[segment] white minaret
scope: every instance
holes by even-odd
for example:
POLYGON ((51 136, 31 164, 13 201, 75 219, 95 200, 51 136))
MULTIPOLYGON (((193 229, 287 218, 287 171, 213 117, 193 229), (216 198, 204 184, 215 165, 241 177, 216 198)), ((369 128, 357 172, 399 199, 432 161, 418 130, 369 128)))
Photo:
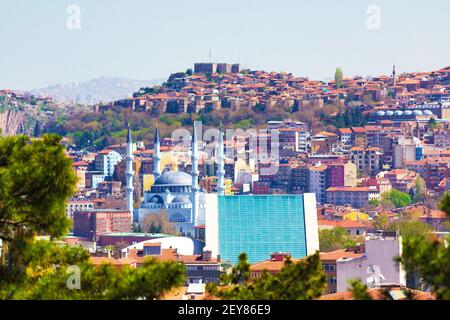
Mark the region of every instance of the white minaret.
POLYGON ((224 168, 224 144, 222 128, 220 128, 218 140, 217 154, 218 168, 217 174, 218 178, 217 191, 218 195, 224 195, 224 177, 225 173, 224 168))
POLYGON ((192 149, 191 160, 192 170, 191 168, 192 184, 191 188, 192 190, 192 212, 193 214, 192 219, 196 225, 199 213, 198 202, 198 193, 199 189, 198 180, 199 173, 198 166, 198 161, 199 159, 198 152, 197 129, 198 121, 195 121, 194 124, 192 142, 192 149))
POLYGON ((153 170, 154 180, 155 180, 161 175, 160 168, 160 162, 161 158, 160 153, 160 144, 158 127, 155 128, 154 147, 154 153, 153 158, 154 164, 153 162, 154 167, 153 170))
POLYGON ((196 121, 194 123, 193 133, 192 144, 192 150, 191 161, 192 167, 191 171, 192 179, 192 188, 195 192, 199 190, 198 183, 199 170, 198 169, 198 159, 199 161, 198 151, 197 130, 197 126, 200 122, 196 121))
POLYGON ((127 210, 131 212, 132 216, 133 214, 134 205, 133 194, 134 190, 133 183, 133 160, 132 141, 130 128, 128 123, 127 143, 126 148, 126 154, 127 152, 126 159, 126 198, 127 210))

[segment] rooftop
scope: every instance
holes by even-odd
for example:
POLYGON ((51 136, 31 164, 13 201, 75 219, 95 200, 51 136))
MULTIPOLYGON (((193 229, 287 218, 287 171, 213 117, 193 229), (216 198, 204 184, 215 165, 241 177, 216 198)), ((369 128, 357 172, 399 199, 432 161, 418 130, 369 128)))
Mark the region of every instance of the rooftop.
POLYGON ((329 252, 320 252, 320 260, 325 261, 335 261, 341 259, 359 258, 365 255, 361 252, 356 252, 353 250, 343 249, 339 249, 341 250, 337 250, 329 252))

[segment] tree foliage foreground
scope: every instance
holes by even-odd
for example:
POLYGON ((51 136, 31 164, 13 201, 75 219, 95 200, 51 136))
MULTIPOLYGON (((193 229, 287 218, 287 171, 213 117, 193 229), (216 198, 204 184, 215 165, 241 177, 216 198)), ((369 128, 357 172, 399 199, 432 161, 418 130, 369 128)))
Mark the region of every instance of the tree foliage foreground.
POLYGON ((66 200, 72 196, 76 180, 72 167, 72 161, 65 153, 64 147, 60 144, 61 138, 55 135, 45 135, 40 139, 32 140, 26 136, 0 137, 0 237, 2 244, 0 267, 0 299, 155 299, 174 287, 183 284, 185 275, 184 265, 174 262, 160 262, 153 259, 146 260, 141 268, 125 267, 121 269, 115 268, 109 264, 94 266, 90 261, 88 252, 80 247, 71 247, 59 244, 55 241, 37 240, 37 236, 42 235, 50 236, 52 240, 60 238, 69 231, 70 221, 66 215, 66 200))
POLYGON ((224 299, 233 300, 307 300, 317 298, 321 296, 326 286, 326 276, 323 271, 320 261, 319 253, 309 256, 298 262, 294 262, 289 258, 285 261, 284 266, 279 273, 275 274, 264 271, 261 276, 253 279, 250 276, 250 265, 248 261, 247 255, 244 253, 239 256, 239 261, 237 265, 233 267, 231 273, 227 274, 222 277, 222 286, 220 287, 212 283, 207 285, 208 292, 214 296, 224 299))

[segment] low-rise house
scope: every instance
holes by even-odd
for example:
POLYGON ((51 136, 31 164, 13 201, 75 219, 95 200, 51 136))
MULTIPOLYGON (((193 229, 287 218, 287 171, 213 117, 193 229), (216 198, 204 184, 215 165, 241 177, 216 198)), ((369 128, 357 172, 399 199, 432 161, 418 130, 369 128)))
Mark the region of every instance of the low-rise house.
POLYGON ((377 175, 377 180, 386 179, 388 180, 392 188, 400 191, 405 193, 409 193, 411 189, 415 187, 417 178, 420 177, 416 172, 410 170, 404 169, 396 169, 386 172, 382 172, 377 175))
POLYGON ((341 259, 362 258, 363 254, 364 247, 358 247, 354 248, 348 249, 343 249, 330 252, 320 252, 320 258, 323 270, 327 276, 327 288, 324 294, 337 293, 337 261, 341 259))
POLYGON ((186 255, 180 254, 177 249, 163 249, 161 243, 155 242, 150 243, 145 243, 142 249, 132 249, 128 250, 127 258, 136 260, 137 266, 138 267, 142 266, 146 258, 151 257, 163 261, 176 261, 184 264, 186 269, 186 286, 193 283, 208 283, 210 282, 218 284, 220 282, 221 266, 221 260, 212 257, 211 251, 205 250, 202 254, 186 255))
POLYGON ((440 210, 430 210, 430 211, 425 213, 425 214, 420 216, 419 219, 422 222, 431 225, 435 231, 440 232, 442 232, 449 231, 448 218, 446 213, 440 210))
POLYGON ((257 278, 261 276, 264 271, 266 271, 272 274, 278 274, 284 266, 286 261, 288 258, 293 262, 299 262, 300 259, 291 258, 290 253, 278 252, 272 254, 269 260, 262 261, 254 264, 250 266, 250 274, 251 278, 257 278))
POLYGON ((90 258, 89 256, 89 261, 95 266, 100 266, 103 264, 109 264, 115 268, 120 269, 127 267, 136 268, 136 261, 132 259, 128 259, 124 258, 118 259, 111 257, 107 257, 101 256, 103 257, 97 256, 91 256, 90 258))
POLYGON ((393 284, 402 286, 406 286, 406 273, 401 264, 395 263, 395 258, 401 255, 402 245, 401 238, 394 232, 375 235, 366 236, 364 254, 358 257, 342 258, 336 260, 336 292, 342 292, 347 291, 349 285, 348 282, 351 279, 359 279, 370 287, 374 287, 383 284, 393 284))
POLYGON ((365 235, 370 228, 370 226, 367 222, 363 222, 348 220, 335 221, 333 220, 318 220, 318 224, 319 230, 330 229, 336 228, 337 227, 345 229, 349 235, 357 236, 361 236, 365 235))

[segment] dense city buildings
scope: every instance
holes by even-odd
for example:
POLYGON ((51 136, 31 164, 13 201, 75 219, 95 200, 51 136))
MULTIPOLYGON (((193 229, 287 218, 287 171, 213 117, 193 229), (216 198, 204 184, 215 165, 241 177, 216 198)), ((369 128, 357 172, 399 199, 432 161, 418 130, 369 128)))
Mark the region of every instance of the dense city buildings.
MULTIPOLYGON (((187 285, 218 282, 226 264, 236 263, 240 252, 248 253, 251 276, 257 279, 265 269, 274 274, 280 271, 287 258, 297 262, 320 249, 322 265, 328 284, 325 294, 341 293, 347 290, 349 278, 358 278, 374 286, 388 283, 405 286, 405 272, 389 264, 401 251, 398 235, 374 235, 374 222, 382 212, 391 224, 401 219, 403 213, 422 205, 431 207, 414 215, 439 235, 449 231, 442 213, 428 204, 450 188, 449 108, 444 95, 425 93, 417 80, 397 79, 394 87, 391 77, 375 77, 370 80, 345 78, 343 88, 335 89, 333 82, 318 82, 285 74, 260 71, 240 72, 238 65, 216 63, 200 63, 195 65, 191 75, 175 74, 170 77, 170 90, 163 86, 157 94, 145 93, 105 105, 96 106, 95 112, 117 111, 146 112, 155 115, 207 112, 224 109, 230 112, 243 112, 250 107, 266 111, 281 108, 305 112, 305 106, 327 106, 337 102, 345 103, 369 93, 373 102, 353 107, 361 121, 344 120, 340 125, 321 125, 288 119, 268 120, 263 126, 230 132, 231 128, 220 130, 211 141, 206 141, 200 122, 194 122, 194 134, 183 138, 190 142, 182 144, 172 137, 162 135, 156 125, 150 143, 131 138, 135 132, 128 128, 126 141, 106 146, 100 150, 87 151, 69 147, 68 154, 73 160, 73 169, 77 177, 76 194, 67 204, 67 215, 73 222, 72 233, 64 240, 71 245, 80 245, 92 251, 112 246, 116 248, 116 258, 93 258, 96 264, 110 260, 114 266, 142 267, 144 259, 150 256, 161 260, 177 261, 186 265, 187 285), (342 230, 358 244, 339 250, 323 251, 319 244, 319 233, 342 230), (409 206, 395 209, 387 203, 386 196, 392 190, 398 190, 412 200, 409 206), (414 94, 418 103, 406 100, 414 94), (393 87, 397 95, 397 101, 392 100, 393 87)), ((443 93, 450 70, 444 69, 438 74, 409 74, 409 78, 433 78, 441 83, 443 93)))

